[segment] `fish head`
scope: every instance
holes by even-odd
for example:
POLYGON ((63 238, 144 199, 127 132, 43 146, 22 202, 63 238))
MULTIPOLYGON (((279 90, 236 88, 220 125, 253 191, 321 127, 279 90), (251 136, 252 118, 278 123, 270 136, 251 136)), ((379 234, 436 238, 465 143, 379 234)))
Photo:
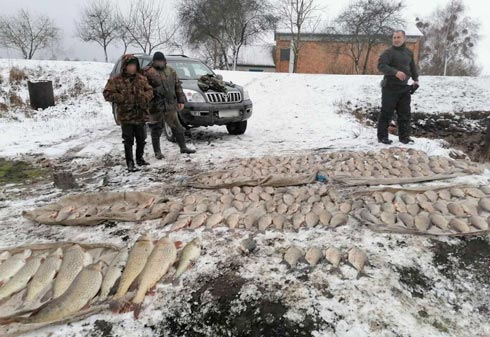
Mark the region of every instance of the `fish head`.
POLYGON ((153 241, 153 240, 150 234, 148 233, 143 233, 137 240, 137 242, 148 241, 153 241))
POLYGON ((61 258, 63 257, 63 252, 62 248, 58 248, 50 255, 61 258))
POLYGON ((202 248, 202 243, 200 239, 198 238, 196 238, 192 240, 192 244, 200 248, 201 246, 202 248))
POLYGON ((95 263, 88 266, 87 268, 94 271, 102 271, 103 267, 106 265, 105 262, 101 261, 99 261, 95 263))
POLYGON ((172 242, 168 236, 162 238, 160 238, 157 243, 159 245, 173 244, 172 243, 172 242))

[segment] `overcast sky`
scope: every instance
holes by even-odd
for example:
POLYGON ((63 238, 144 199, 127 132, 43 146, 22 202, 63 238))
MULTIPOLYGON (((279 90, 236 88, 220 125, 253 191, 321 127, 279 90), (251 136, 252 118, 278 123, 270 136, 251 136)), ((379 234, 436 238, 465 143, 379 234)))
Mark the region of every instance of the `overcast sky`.
MULTIPOLYGON (((103 61, 103 51, 98 45, 82 42, 75 37, 75 27, 74 23, 78 16, 85 1, 78 0, 0 0, 1 14, 11 14, 22 8, 28 9, 34 13, 41 13, 50 15, 63 32, 63 40, 60 49, 54 52, 59 60, 69 56, 70 59, 93 60, 103 61)), ((479 62, 484 68, 484 74, 490 75, 490 20, 490 4, 488 0, 465 0, 469 15, 478 18, 482 25, 481 30, 482 40, 477 50, 479 62)), ((407 7, 405 16, 407 20, 414 20, 416 16, 425 16, 429 14, 439 5, 445 4, 448 0, 406 0, 407 7)), ((317 0, 324 8, 326 20, 334 18, 339 11, 348 4, 350 0, 317 0)), ((112 61, 119 56, 121 49, 113 46, 109 52, 109 57, 112 61)), ((0 50, 0 57, 19 57, 12 51, 0 50)), ((37 57, 49 57, 53 51, 47 51, 37 57)), ((178 3, 178 0, 154 0, 169 3, 178 3)), ((125 2, 118 0, 118 3, 125 2)))

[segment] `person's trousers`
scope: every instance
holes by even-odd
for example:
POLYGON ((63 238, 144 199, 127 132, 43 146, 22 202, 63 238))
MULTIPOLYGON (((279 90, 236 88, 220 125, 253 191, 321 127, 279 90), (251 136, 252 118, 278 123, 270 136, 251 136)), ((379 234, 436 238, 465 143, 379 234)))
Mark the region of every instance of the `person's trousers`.
POLYGON ((397 113, 398 135, 400 139, 405 139, 410 137, 411 125, 410 127, 411 117, 411 106, 410 108, 411 101, 410 86, 401 86, 399 87, 386 87, 382 89, 382 103, 381 112, 378 121, 378 126, 377 133, 378 139, 383 139, 388 137, 388 131, 389 125, 394 116, 395 110, 397 113))
POLYGON ((132 147, 136 140, 136 159, 140 159, 143 158, 145 143, 146 145, 146 135, 145 124, 125 124, 121 124, 123 142, 126 147, 132 147))

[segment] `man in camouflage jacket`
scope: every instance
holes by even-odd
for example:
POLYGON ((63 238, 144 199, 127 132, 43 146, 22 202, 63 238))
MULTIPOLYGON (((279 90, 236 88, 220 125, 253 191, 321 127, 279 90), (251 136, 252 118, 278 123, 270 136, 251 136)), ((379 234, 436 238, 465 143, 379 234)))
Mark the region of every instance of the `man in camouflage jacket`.
POLYGON ((153 89, 149 84, 145 76, 140 74, 140 67, 138 59, 132 55, 124 55, 122 60, 121 73, 117 76, 110 79, 107 83, 103 93, 105 99, 110 102, 116 104, 117 119, 121 126, 123 142, 125 147, 125 155, 128 171, 132 172, 136 171, 133 155, 133 148, 134 140, 136 140, 136 164, 140 166, 149 164, 143 159, 146 136, 145 125, 149 120, 149 104, 153 97, 153 89))
POLYGON ((154 97, 150 107, 151 118, 149 126, 151 130, 152 142, 155 155, 157 159, 163 159, 163 155, 161 151, 160 140, 163 130, 164 122, 171 128, 173 133, 182 153, 193 153, 196 151, 187 148, 184 133, 185 129, 181 124, 178 117, 178 111, 184 109, 185 97, 181 84, 174 69, 167 65, 165 55, 160 52, 156 52, 150 65, 144 68, 143 73, 147 78, 149 83, 153 87, 154 97))

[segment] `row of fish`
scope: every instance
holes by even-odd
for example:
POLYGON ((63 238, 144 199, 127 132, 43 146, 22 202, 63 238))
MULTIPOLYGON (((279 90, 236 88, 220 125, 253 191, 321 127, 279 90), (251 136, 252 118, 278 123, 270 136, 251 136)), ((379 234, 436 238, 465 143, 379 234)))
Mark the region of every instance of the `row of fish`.
POLYGON ((334 190, 323 185, 319 187, 296 187, 276 189, 269 187, 235 187, 231 189, 223 189, 213 193, 193 193, 184 197, 182 203, 175 203, 171 205, 171 211, 161 220, 161 226, 169 226, 170 231, 185 229, 196 229, 200 227, 214 228, 222 226, 232 228, 256 229, 263 231, 270 229, 283 230, 297 230, 302 227, 310 228, 317 226, 334 227, 345 225, 348 221, 348 214, 354 208, 360 208, 362 203, 339 202, 342 197, 334 190))
POLYGON ((119 219, 121 218, 136 221, 159 218, 164 213, 168 212, 169 206, 166 200, 156 200, 156 198, 151 198, 148 200, 142 200, 142 202, 122 200, 114 201, 110 203, 93 203, 81 206, 73 205, 69 204, 65 205, 60 205, 59 209, 55 210, 50 207, 44 210, 40 209, 34 212, 25 212, 28 218, 30 213, 36 214, 32 218, 36 221, 42 223, 61 223, 66 222, 68 223, 80 221, 89 221, 93 219, 104 218, 109 218, 113 217, 119 219))
POLYGON ((389 191, 381 192, 376 192, 369 196, 363 196, 365 206, 359 213, 361 219, 370 223, 379 224, 390 227, 396 226, 421 232, 428 232, 436 234, 466 233, 489 230, 490 221, 490 186, 483 186, 479 188, 474 187, 441 189, 416 193, 404 191, 393 193, 389 191))
POLYGON ((234 169, 200 175, 199 182, 206 186, 219 186, 253 180, 260 180, 272 175, 283 175, 291 177, 296 175, 311 174, 318 172, 330 177, 341 176, 375 178, 389 178, 398 177, 402 178, 421 177, 442 174, 451 174, 463 172, 470 174, 480 174, 482 171, 481 167, 474 163, 462 160, 455 160, 439 156, 429 156, 424 152, 412 149, 390 148, 376 152, 372 151, 368 152, 341 152, 314 154, 299 156, 284 156, 242 159, 234 169))
MULTIPOLYGON (((54 322, 70 318, 89 305, 108 303, 117 311, 134 310, 135 318, 139 315, 145 295, 170 269, 176 261, 178 254, 176 244, 166 237, 154 242, 149 235, 142 235, 130 250, 124 248, 111 254, 96 259, 87 251, 77 244, 63 250, 59 248, 49 253, 43 252, 35 255, 29 250, 9 256, 8 251, 1 254, 3 261, 0 265, 0 307, 11 296, 25 289, 21 307, 16 309, 14 314, 0 319, 0 323, 5 324, 14 322, 25 323, 41 323, 54 322), (24 317, 28 313, 33 313, 29 316, 24 317), (33 306, 36 302, 40 305, 33 306)), ((195 239, 186 245, 180 252, 180 258, 172 278, 175 284, 191 264, 199 257, 201 248, 199 240, 195 239)))
POLYGON ((295 245, 291 245, 285 252, 283 258, 284 262, 292 269, 296 268, 301 261, 305 262, 312 268, 316 267, 323 259, 327 262, 332 265, 333 269, 338 271, 340 265, 342 261, 346 261, 350 265, 355 268, 358 273, 358 278, 365 274, 364 272, 364 268, 369 262, 366 253, 358 247, 351 247, 345 254, 339 249, 333 246, 323 249, 316 246, 311 247, 305 251, 301 248, 295 245))

